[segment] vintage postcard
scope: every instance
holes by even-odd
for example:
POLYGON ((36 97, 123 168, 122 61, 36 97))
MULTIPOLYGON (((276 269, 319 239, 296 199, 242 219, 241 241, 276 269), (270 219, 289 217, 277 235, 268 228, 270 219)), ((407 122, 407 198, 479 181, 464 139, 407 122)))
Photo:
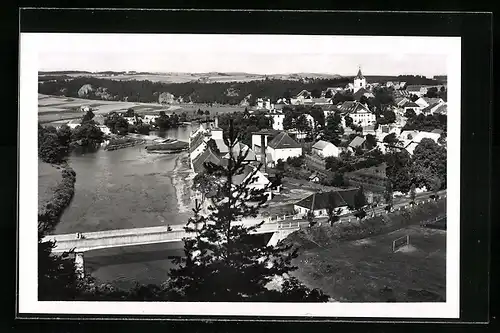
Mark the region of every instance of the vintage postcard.
POLYGON ((460 162, 460 145, 461 41, 459 37, 282 35, 22 33, 20 39, 20 162, 19 261, 19 312, 33 314, 166 315, 417 318, 459 318, 460 162))

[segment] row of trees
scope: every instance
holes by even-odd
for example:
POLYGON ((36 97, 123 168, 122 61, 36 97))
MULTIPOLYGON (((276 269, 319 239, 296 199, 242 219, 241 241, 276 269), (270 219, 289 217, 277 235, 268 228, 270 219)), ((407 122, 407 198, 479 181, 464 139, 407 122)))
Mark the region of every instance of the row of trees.
POLYGON ((402 129, 402 131, 407 130, 430 131, 436 129, 440 129, 446 132, 447 126, 447 116, 442 114, 437 114, 425 115, 421 113, 417 116, 414 111, 408 111, 404 114, 407 116, 407 121, 405 125, 402 129))
POLYGON ((280 241, 276 246, 262 245, 252 233, 262 226, 263 222, 253 226, 237 225, 233 223, 240 218, 255 217, 266 202, 268 188, 257 189, 250 186, 255 180, 258 168, 240 184, 234 185, 234 178, 243 172, 248 163, 245 159, 247 153, 240 152, 237 156, 233 156, 234 147, 240 139, 231 123, 226 138, 231 151, 228 166, 220 166, 210 163, 205 164, 207 175, 211 177, 216 188, 208 214, 203 214, 200 203, 196 201, 193 217, 188 220, 185 230, 195 236, 184 239, 184 255, 172 258, 177 266, 169 271, 167 280, 161 285, 138 286, 129 292, 120 291, 112 288, 97 287, 92 281, 79 279, 74 273, 74 265, 63 257, 51 256, 52 243, 40 243, 39 262, 40 274, 39 293, 40 299, 55 298, 59 300, 99 299, 192 301, 219 302, 326 302, 330 298, 320 290, 308 288, 289 274, 298 268, 291 263, 297 256, 297 249, 280 241), (269 285, 277 276, 283 279, 279 287, 273 288, 269 285))
POLYGON ((183 112, 180 117, 174 113, 169 116, 163 111, 159 111, 159 117, 149 124, 143 123, 143 116, 134 113, 133 109, 128 109, 126 113, 123 115, 115 111, 109 113, 105 118, 104 123, 110 130, 113 134, 124 135, 130 133, 149 134, 153 128, 157 128, 161 130, 165 130, 171 128, 176 128, 180 126, 181 122, 187 121, 187 114, 183 112), (130 124, 125 117, 134 117, 134 124, 130 124))

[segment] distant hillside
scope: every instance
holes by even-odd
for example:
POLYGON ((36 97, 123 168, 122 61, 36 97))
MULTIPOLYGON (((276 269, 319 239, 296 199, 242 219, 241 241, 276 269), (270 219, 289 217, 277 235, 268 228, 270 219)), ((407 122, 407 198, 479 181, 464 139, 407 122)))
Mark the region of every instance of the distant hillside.
POLYGON ((332 79, 341 78, 341 76, 336 74, 306 73, 278 74, 260 74, 240 72, 211 72, 197 73, 175 72, 146 72, 124 71, 107 71, 93 72, 68 70, 70 71, 39 71, 39 81, 46 81, 48 76, 51 79, 58 75, 70 77, 97 77, 123 81, 130 80, 148 80, 154 82, 173 83, 196 82, 208 83, 221 82, 241 82, 256 81, 268 79, 275 79, 301 81, 305 79, 332 79))

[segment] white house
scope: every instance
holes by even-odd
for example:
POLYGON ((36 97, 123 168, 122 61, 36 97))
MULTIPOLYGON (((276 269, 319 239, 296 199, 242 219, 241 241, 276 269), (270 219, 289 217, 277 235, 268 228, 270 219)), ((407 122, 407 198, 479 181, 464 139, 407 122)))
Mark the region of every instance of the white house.
POLYGON ((414 102, 410 101, 407 101, 406 103, 402 105, 402 106, 404 113, 405 113, 410 110, 413 110, 417 115, 421 113, 421 109, 419 105, 414 102))
POLYGON ((106 135, 110 135, 111 133, 111 131, 107 126, 103 125, 99 125, 97 126, 101 131, 102 132, 106 135))
POLYGON ((294 210, 298 215, 302 216, 306 215, 309 211, 313 212, 314 216, 319 217, 328 216, 328 209, 333 208, 340 211, 340 215, 350 212, 350 207, 354 207, 354 198, 358 190, 359 189, 349 189, 347 190, 343 190, 327 192, 314 193, 294 204, 294 210))
POLYGON ((271 102, 269 98, 264 99, 262 98, 258 98, 256 102, 258 110, 259 109, 261 109, 272 110, 274 106, 271 102))
POLYGON ((416 95, 416 96, 420 97, 426 94, 428 89, 428 87, 427 86, 417 85, 409 85, 406 87, 406 91, 410 94, 416 95))
POLYGON ((67 126, 71 128, 71 129, 75 129, 77 127, 81 125, 81 119, 74 119, 70 120, 67 124, 67 126))
POLYGON ((366 79, 362 74, 360 67, 358 71, 358 72, 355 78, 354 77, 353 88, 355 94, 359 89, 363 88, 366 88, 366 79))
POLYGON ((445 107, 446 109, 446 102, 445 102, 441 100, 441 102, 439 102, 431 104, 423 109, 422 108, 422 113, 426 115, 438 113, 441 113, 438 111, 442 111, 445 107))
POLYGON ((333 156, 334 157, 338 157, 340 153, 340 149, 333 144, 329 142, 321 140, 317 142, 312 146, 312 153, 316 154, 324 158, 333 156))
POLYGON ((372 125, 376 122, 376 118, 375 114, 370 111, 366 105, 364 105, 357 101, 345 101, 339 108, 340 112, 345 116, 348 116, 352 118, 355 125, 364 126, 362 127, 372 125))
POLYGON ((151 124, 153 122, 154 124, 155 120, 160 116, 154 115, 144 115, 144 118, 142 120, 144 124, 151 124))
POLYGON ((281 132, 276 136, 269 142, 267 148, 267 152, 273 160, 268 162, 276 163, 280 158, 284 161, 291 157, 298 157, 302 155, 302 146, 294 140, 285 132, 281 132))
POLYGON ((190 139, 189 148, 191 161, 193 161, 197 157, 203 153, 207 147, 208 136, 204 132, 200 132, 195 136, 191 138, 190 139))
POLYGON ((304 104, 305 100, 311 100, 311 94, 310 92, 306 90, 302 90, 302 91, 298 93, 295 97, 290 99, 291 100, 291 104, 294 105, 304 104))
POLYGON ((272 118, 272 125, 274 130, 278 130, 281 131, 285 128, 283 128, 283 123, 285 116, 284 114, 280 113, 270 113, 269 116, 270 117, 272 118))
POLYGON ((405 150, 411 155, 412 155, 414 150, 418 145, 421 141, 422 139, 426 138, 431 139, 437 143, 441 135, 440 133, 428 132, 423 131, 419 132, 409 140, 405 142, 405 150))
POLYGON ((136 117, 123 117, 126 121, 127 119, 128 124, 133 125, 134 125, 136 121, 136 117))
POLYGON ((261 153, 262 137, 264 137, 264 151, 266 150, 268 143, 272 138, 278 134, 279 134, 279 131, 267 129, 265 129, 258 132, 256 132, 252 133, 252 142, 251 149, 258 155, 262 154, 261 153))
POLYGON ((269 199, 271 199, 272 195, 270 187, 269 188, 270 183, 269 179, 265 175, 264 173, 257 169, 253 166, 247 165, 244 169, 242 174, 234 175, 232 179, 234 186, 237 186, 248 180, 251 177, 253 180, 248 186, 249 189, 262 190, 268 188, 268 189, 265 193, 267 194, 269 199))
POLYGON ((435 104, 439 104, 444 103, 444 100, 440 98, 433 98, 425 97, 421 97, 414 102, 419 105, 421 109, 424 109, 431 105, 435 104))

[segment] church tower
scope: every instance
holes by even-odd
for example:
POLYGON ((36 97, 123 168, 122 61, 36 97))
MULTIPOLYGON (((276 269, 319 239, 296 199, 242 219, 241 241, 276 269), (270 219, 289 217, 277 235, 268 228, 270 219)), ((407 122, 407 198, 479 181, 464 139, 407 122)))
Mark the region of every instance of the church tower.
POLYGON ((354 84, 353 82, 354 88, 354 93, 358 91, 358 90, 362 88, 366 88, 366 79, 362 74, 360 66, 358 72, 354 80, 354 84))

